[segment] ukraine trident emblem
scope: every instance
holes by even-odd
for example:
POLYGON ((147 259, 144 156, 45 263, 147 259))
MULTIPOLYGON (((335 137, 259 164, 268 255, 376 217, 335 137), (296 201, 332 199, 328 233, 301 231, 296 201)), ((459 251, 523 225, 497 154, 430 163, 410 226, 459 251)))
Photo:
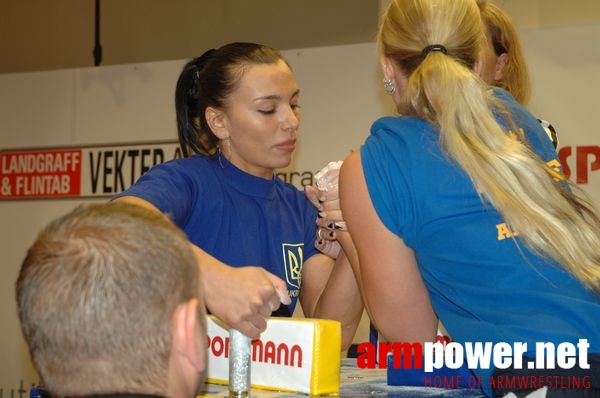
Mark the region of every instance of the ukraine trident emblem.
POLYGON ((288 284, 295 287, 299 289, 301 282, 301 274, 303 262, 303 244, 286 244, 282 244, 284 264, 286 273, 286 280, 288 284))

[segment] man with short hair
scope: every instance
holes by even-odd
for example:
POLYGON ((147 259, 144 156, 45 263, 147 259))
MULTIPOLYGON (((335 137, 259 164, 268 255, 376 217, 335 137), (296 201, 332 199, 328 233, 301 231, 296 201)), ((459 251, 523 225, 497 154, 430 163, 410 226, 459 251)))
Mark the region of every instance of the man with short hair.
POLYGON ((42 386, 51 396, 62 397, 68 396, 151 395, 185 398, 193 398, 205 379, 206 357, 206 314, 199 268, 189 242, 183 233, 163 215, 131 204, 111 202, 79 207, 50 223, 38 236, 26 255, 16 283, 18 314, 34 365, 42 381, 42 386))

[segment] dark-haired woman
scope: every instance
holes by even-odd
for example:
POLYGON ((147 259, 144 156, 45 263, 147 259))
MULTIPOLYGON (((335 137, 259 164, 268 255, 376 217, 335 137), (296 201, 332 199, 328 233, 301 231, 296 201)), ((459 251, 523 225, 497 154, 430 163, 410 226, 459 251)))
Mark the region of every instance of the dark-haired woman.
MULTIPOLYGON (((224 322, 252 338, 257 338, 266 326, 266 318, 272 315, 292 316, 299 298, 305 316, 341 320, 343 328, 343 348, 350 344, 362 312, 362 304, 351 268, 343 252, 334 260, 315 249, 317 211, 300 190, 276 177, 274 171, 289 165, 296 147, 300 122, 300 92, 292 71, 280 52, 267 46, 251 43, 232 43, 209 51, 185 65, 176 87, 176 109, 180 144, 185 157, 155 166, 117 198, 164 212, 185 231, 194 246, 203 275, 207 308, 224 322)), ((340 236, 340 243, 344 243, 348 236, 340 236)))

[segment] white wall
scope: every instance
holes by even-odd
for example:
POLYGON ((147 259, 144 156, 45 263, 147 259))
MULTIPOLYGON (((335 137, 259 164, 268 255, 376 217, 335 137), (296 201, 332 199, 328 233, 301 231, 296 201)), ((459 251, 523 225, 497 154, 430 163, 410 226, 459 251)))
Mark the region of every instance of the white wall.
POLYGON ((577 182, 591 194, 594 202, 600 206, 600 138, 600 134, 598 130, 600 113, 600 24, 539 29, 529 29, 521 31, 532 76, 533 92, 531 107, 536 114, 552 123, 556 128, 559 135, 559 153, 561 160, 570 170, 572 180, 577 182))
MULTIPOLYGON (((82 146, 174 140, 176 136, 173 111, 173 92, 175 82, 184 60, 154 63, 0 76, 0 149, 82 146)), ((285 53, 295 72, 300 86, 303 118, 302 136, 298 153, 290 169, 302 175, 310 175, 331 160, 344 158, 351 150, 357 148, 367 135, 370 124, 377 116, 392 112, 391 104, 382 91, 374 43, 343 46, 293 50, 285 53)), ((600 58, 599 43, 600 25, 584 27, 530 30, 523 33, 534 76, 534 97, 532 106, 538 114, 552 122, 558 129, 562 147, 589 147, 598 151, 600 141, 596 128, 596 118, 600 114, 596 95, 600 90, 600 58)), ((107 200, 101 197, 86 199, 0 200, 0 249, 2 256, 0 272, 0 357, 0 388, 7 397, 11 391, 17 394, 21 382, 25 388, 38 380, 31 366, 19 329, 14 302, 14 282, 27 247, 31 244, 38 230, 49 221, 83 202, 107 200)), ((597 202, 600 197, 600 173, 588 165, 589 179, 582 187, 590 192, 597 202)), ((364 326, 356 340, 364 341, 366 334, 364 326)), ((574 158, 566 158, 567 162, 575 167, 574 158)))

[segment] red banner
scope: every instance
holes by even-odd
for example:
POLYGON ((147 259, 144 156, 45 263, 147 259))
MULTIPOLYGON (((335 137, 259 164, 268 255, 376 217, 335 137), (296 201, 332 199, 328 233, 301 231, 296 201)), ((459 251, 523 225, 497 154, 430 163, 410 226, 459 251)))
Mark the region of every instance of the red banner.
POLYGON ((176 142, 127 145, 101 146, 84 147, 13 150, 0 151, 0 200, 34 199, 104 197, 110 197, 126 189, 155 164, 161 163, 182 156, 176 142))
POLYGON ((4 199, 50 197, 80 196, 81 191, 82 149, 61 149, 57 150, 26 151, 22 152, 0 152, 0 196, 4 199))

